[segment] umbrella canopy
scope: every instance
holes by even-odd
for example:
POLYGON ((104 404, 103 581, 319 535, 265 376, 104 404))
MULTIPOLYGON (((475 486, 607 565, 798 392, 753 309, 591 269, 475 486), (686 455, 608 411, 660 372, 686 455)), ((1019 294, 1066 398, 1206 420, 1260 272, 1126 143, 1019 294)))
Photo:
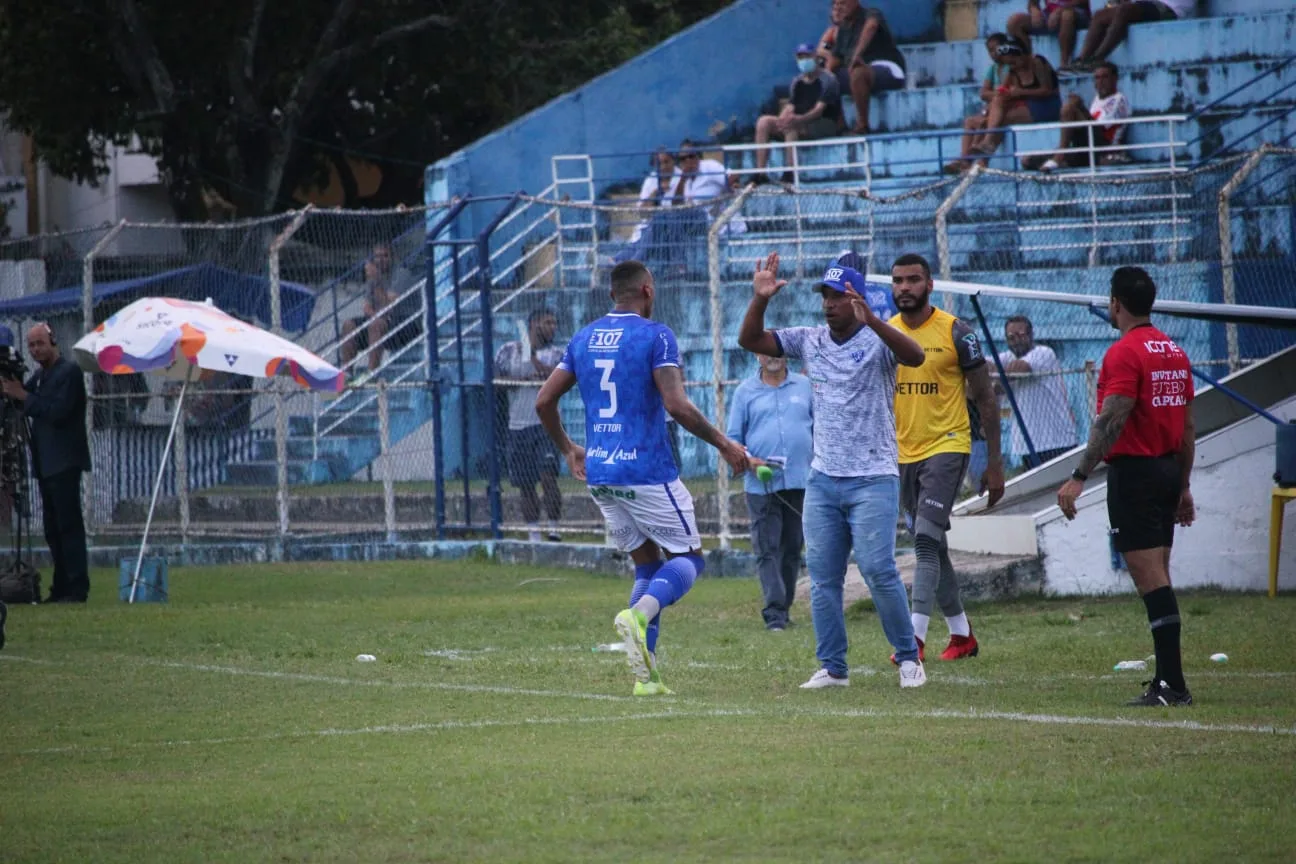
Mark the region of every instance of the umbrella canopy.
POLYGON ((303 387, 326 392, 342 392, 345 374, 318 356, 281 337, 230 316, 212 304, 170 298, 146 297, 131 303, 78 341, 73 352, 79 366, 85 371, 124 374, 157 371, 169 377, 188 379, 194 368, 258 377, 288 374, 303 387))

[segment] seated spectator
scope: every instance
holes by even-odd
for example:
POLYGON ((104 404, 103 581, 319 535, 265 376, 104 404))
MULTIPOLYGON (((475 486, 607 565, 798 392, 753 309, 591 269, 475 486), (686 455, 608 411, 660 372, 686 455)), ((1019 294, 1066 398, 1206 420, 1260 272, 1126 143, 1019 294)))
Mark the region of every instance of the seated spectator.
POLYGON ((841 94, 850 93, 857 112, 857 120, 851 131, 858 136, 869 133, 869 100, 872 93, 904 88, 906 69, 904 57, 897 47, 883 13, 879 9, 862 7, 858 0, 833 0, 830 25, 821 37, 820 48, 827 69, 837 77, 841 94))
POLYGON ((370 374, 379 368, 384 351, 395 352, 408 345, 421 334, 423 322, 419 319, 420 298, 414 293, 395 304, 402 291, 392 286, 392 250, 385 244, 377 244, 364 266, 366 296, 362 316, 350 319, 343 325, 343 340, 339 349, 343 365, 349 365, 355 360, 359 352, 368 351, 368 365, 370 374))
POLYGON ((247 429, 251 424, 251 404, 253 396, 253 379, 245 375, 202 369, 193 388, 193 395, 186 398, 187 425, 215 432, 225 432, 247 429))
POLYGON ((1105 121, 1109 124, 1090 127, 1074 127, 1062 129, 1057 153, 1038 166, 1040 171, 1049 172, 1064 167, 1085 167, 1097 164, 1110 165, 1132 161, 1125 150, 1102 153, 1091 161, 1091 150, 1100 151, 1105 146, 1121 145, 1127 126, 1109 122, 1131 117, 1130 106, 1125 96, 1117 90, 1118 70, 1114 64, 1104 61, 1095 68, 1093 78, 1096 94, 1087 112, 1079 94, 1071 94, 1063 106, 1061 118, 1064 122, 1097 121, 1101 125, 1105 121))
MULTIPOLYGON (((813 44, 803 43, 796 47, 796 61, 799 72, 790 85, 790 99, 778 115, 763 115, 757 121, 755 133, 756 144, 767 144, 773 135, 790 143, 800 140, 811 140, 834 136, 841 128, 841 100, 839 86, 836 77, 820 68, 813 44)), ((794 154, 792 146, 785 149, 785 168, 781 180, 786 183, 794 182, 794 154)), ((756 168, 763 173, 768 163, 769 148, 756 150, 756 168)), ((759 172, 753 179, 756 183, 767 182, 769 177, 759 172)))
POLYGON ((1126 37, 1130 24, 1187 19, 1196 12, 1197 0, 1110 0, 1106 6, 1094 14, 1079 55, 1069 68, 1075 71, 1090 71, 1095 68, 1097 63, 1106 59, 1126 37))
MULTIPOLYGON (((987 131, 972 143, 969 155, 981 157, 979 161, 984 166, 998 148, 1004 136, 1000 130, 1009 125, 1057 122, 1060 118, 1061 105, 1056 74, 1047 60, 1039 55, 1032 55, 1022 41, 1010 36, 997 50, 998 55, 1010 68, 989 106, 985 121, 987 131)), ((960 169, 965 169, 969 163, 960 159, 960 169)))
POLYGON ((961 158, 948 163, 944 169, 945 173, 957 174, 966 168, 968 157, 976 140, 980 137, 981 131, 986 128, 989 106, 999 88, 1006 73, 1005 68, 997 54, 998 48, 1009 38, 1003 33, 994 33, 986 38, 985 45, 991 61, 983 78, 979 95, 984 105, 981 112, 967 118, 964 123, 965 132, 961 137, 961 158))
POLYGON ((1088 28, 1090 19, 1090 0, 1045 0, 1041 11, 1040 0, 1028 0, 1026 13, 1017 13, 1009 17, 1006 28, 1008 33, 1029 46, 1031 34, 1057 33, 1060 47, 1059 68, 1067 68, 1071 62, 1078 30, 1088 28))
POLYGON ((702 201, 722 196, 730 192, 727 172, 723 164, 713 159, 704 159, 696 144, 686 138, 681 144, 678 156, 681 177, 675 184, 670 197, 670 203, 674 205, 702 201))
MULTIPOLYGON (((1016 419, 1011 424, 1012 452, 1022 455, 1024 465, 1030 469, 1051 460, 1078 446, 1077 424, 1068 400, 1060 362, 1052 349, 1033 342, 1033 324, 1026 315, 1010 317, 1005 326, 1005 336, 1009 350, 1000 352, 999 359, 1010 377, 1015 399, 1037 455, 1036 459, 1032 460, 1016 419)), ((996 380, 996 389, 1002 388, 996 380)))
POLYGON ((677 164, 675 154, 661 146, 652 156, 651 171, 642 184, 639 197, 640 207, 655 207, 669 202, 669 198, 679 181, 681 173, 677 164))

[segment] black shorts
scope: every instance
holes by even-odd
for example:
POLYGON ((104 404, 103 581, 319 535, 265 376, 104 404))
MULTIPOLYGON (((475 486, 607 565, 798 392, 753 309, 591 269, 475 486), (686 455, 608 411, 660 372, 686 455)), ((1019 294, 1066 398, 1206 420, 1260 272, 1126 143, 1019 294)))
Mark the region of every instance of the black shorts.
POLYGON ((1134 5, 1138 16, 1136 20, 1142 22, 1173 21, 1179 20, 1177 14, 1168 6, 1156 0, 1135 0, 1134 5))
POLYGON ((970 458, 968 454, 948 453, 939 453, 920 461, 900 465, 900 496, 902 509, 907 516, 911 533, 915 530, 917 517, 924 518, 945 530, 949 530, 951 512, 957 498, 970 458))
POLYGON ((1115 549, 1122 553, 1139 550, 1172 547, 1176 513, 1181 490, 1181 475, 1179 463, 1174 455, 1158 457, 1140 457, 1126 456, 1113 458, 1107 472, 1107 503, 1111 533, 1115 549))
POLYGON ((508 430, 505 449, 506 466, 509 481, 515 488, 533 488, 543 475, 557 475, 559 471, 559 453, 543 427, 537 424, 520 430, 508 430))

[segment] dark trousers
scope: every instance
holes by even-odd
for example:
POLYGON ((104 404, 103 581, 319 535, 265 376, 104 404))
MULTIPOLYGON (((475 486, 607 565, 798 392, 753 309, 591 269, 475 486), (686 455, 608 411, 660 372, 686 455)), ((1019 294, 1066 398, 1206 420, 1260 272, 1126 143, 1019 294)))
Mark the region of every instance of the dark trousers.
POLYGON ((766 626, 786 626, 789 620, 789 611, 794 600, 804 542, 801 514, 804 502, 804 489, 786 489, 767 495, 747 493, 753 546, 757 559, 758 572, 765 604, 762 613, 766 626))
POLYGON ((42 503, 44 533, 53 561, 53 571, 50 594, 51 599, 68 598, 84 602, 89 592, 86 535, 82 513, 80 469, 72 469, 38 481, 42 503))

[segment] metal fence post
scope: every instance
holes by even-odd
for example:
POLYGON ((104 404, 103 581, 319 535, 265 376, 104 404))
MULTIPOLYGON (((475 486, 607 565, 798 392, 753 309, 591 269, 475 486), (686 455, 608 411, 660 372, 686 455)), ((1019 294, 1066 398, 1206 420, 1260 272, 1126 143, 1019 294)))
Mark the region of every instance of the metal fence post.
MULTIPOLYGON (((95 327, 94 316, 94 260, 124 229, 129 222, 123 218, 105 234, 91 249, 83 259, 82 331, 87 334, 95 327)), ((81 491, 83 517, 87 533, 93 535, 96 524, 96 509, 94 505, 95 479, 92 471, 89 481, 83 484, 81 491)), ((95 401, 91 399, 85 418, 87 439, 93 451, 94 431, 94 409, 95 401)), ((111 514, 111 501, 109 510, 111 514)))
MULTIPOLYGON (((1232 241, 1230 207, 1231 197, 1243 180, 1252 173, 1273 147, 1266 143, 1249 156, 1218 193, 1218 212, 1223 302, 1227 304, 1237 304, 1232 241)), ((1225 326, 1229 372, 1236 372, 1241 367, 1239 337, 1236 323, 1228 322, 1225 326)))
MULTIPOLYGON (((721 430, 725 430, 725 390, 726 370, 723 335, 722 269, 720 259, 719 236, 735 215, 739 213, 755 187, 749 183, 715 220, 708 230, 708 273, 713 364, 713 397, 715 404, 715 425, 721 430)), ((729 469, 723 459, 717 458, 716 487, 719 541, 721 550, 730 549, 730 532, 729 469)))
POLYGON ((380 443, 380 450, 382 461, 382 475, 384 518, 387 543, 395 543, 397 539, 394 488, 390 449, 390 424, 388 386, 386 380, 378 380, 378 404, 380 443))
MULTIPOLYGON (((501 537, 502 509, 500 486, 499 460, 494 456, 497 448, 496 403, 494 380, 493 309, 491 303, 493 275, 490 252, 490 239, 503 221, 516 206, 524 193, 514 193, 477 238, 477 249, 480 286, 480 318, 483 370, 482 377, 486 419, 486 436, 488 475, 488 497, 491 533, 497 539, 501 537)), ((466 446, 464 456, 465 475, 467 474, 468 454, 466 446)), ((466 412, 466 401, 461 398, 461 406, 466 412)))
MULTIPOLYGON (((286 395, 277 381, 273 383, 275 394, 276 503, 277 509, 277 557, 281 557, 289 528, 289 508, 287 466, 287 440, 288 428, 286 395)), ((269 298, 271 331, 277 335, 282 335, 282 308, 280 266, 280 257, 283 246, 301 226, 313 207, 309 205, 297 212, 287 227, 271 241, 268 254, 269 298)))
MULTIPOLYGON (((947 281, 952 280, 952 261, 947 224, 948 214, 959 201, 973 182, 980 177, 983 169, 979 164, 974 164, 940 205, 935 213, 935 226, 937 245, 939 277, 947 281)), ((946 311, 952 311, 954 304, 954 296, 947 293, 944 304, 946 311)))

